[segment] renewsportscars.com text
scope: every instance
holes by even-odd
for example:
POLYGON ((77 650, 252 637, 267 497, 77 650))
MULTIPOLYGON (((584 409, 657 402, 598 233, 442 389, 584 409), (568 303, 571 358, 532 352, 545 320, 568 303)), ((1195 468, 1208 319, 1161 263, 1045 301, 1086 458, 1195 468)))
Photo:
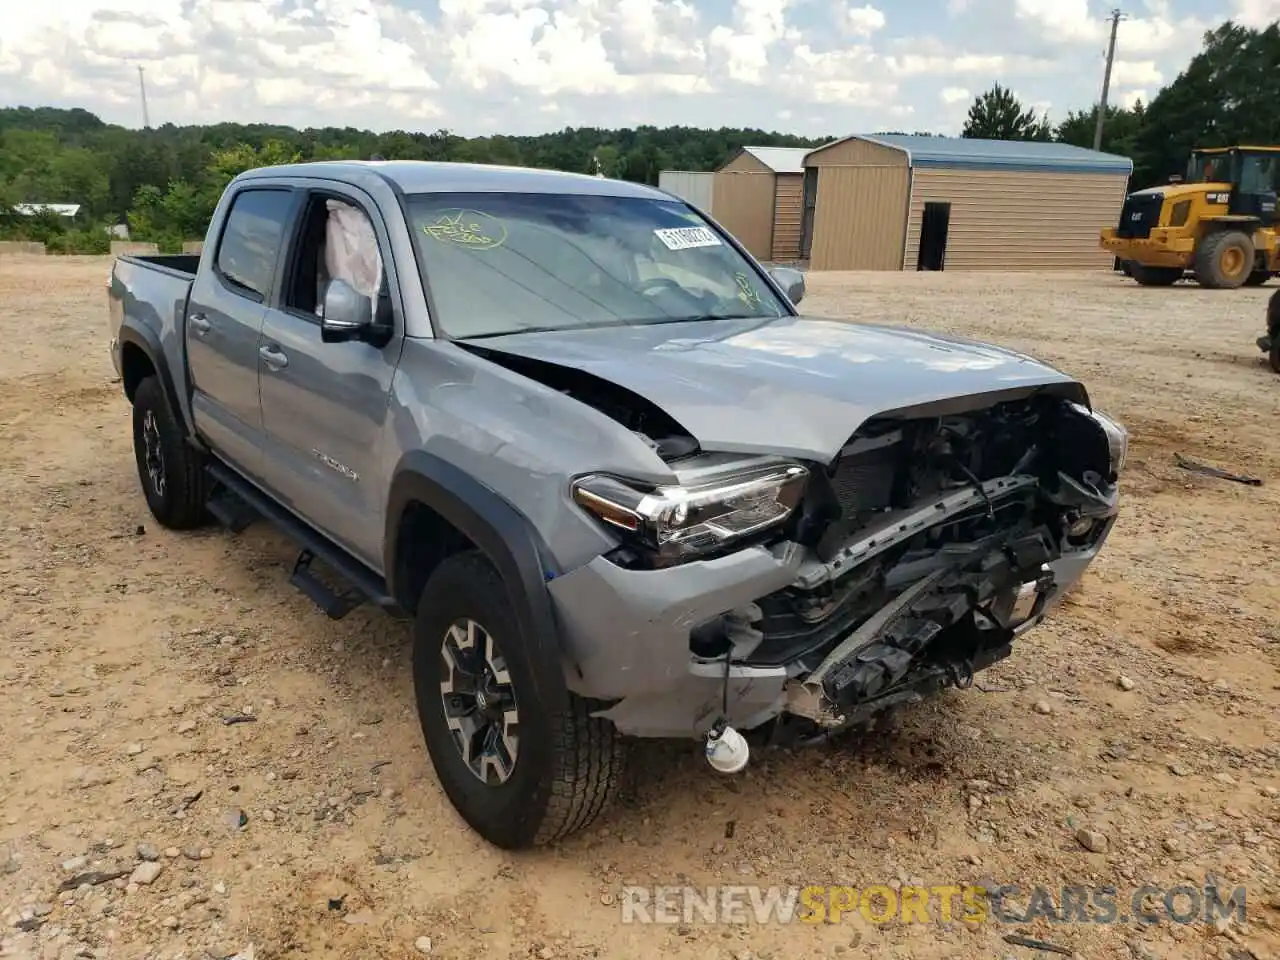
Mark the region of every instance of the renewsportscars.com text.
POLYGON ((1019 924, 1041 919, 1056 923, 1213 924, 1222 917, 1245 922, 1245 888, 1228 891, 1212 885, 1164 887, 1144 884, 1124 894, 1112 886, 1069 885, 1058 888, 1010 885, 997 888, 967 884, 941 884, 929 886, 888 886, 813 885, 802 887, 770 887, 746 885, 697 887, 689 886, 625 887, 620 902, 623 924, 758 923, 837 923, 855 916, 873 924, 950 922, 1019 924))

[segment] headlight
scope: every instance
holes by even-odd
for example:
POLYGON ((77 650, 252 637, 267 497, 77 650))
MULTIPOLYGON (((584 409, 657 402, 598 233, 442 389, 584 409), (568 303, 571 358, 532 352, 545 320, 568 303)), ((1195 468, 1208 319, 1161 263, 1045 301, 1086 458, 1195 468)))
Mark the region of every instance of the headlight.
POLYGON ((798 464, 783 464, 731 475, 691 486, 672 486, 643 489, 617 478, 598 475, 578 479, 570 489, 575 502, 632 541, 669 559, 686 558, 713 551, 781 523, 791 514, 801 499, 809 472, 798 464))
POLYGON ((1127 430, 1117 422, 1104 414, 1095 410, 1091 414, 1103 429, 1106 434, 1113 472, 1117 475, 1123 472, 1127 460, 1128 434, 1127 430))
POLYGON ((1111 470, 1117 476, 1123 472, 1127 458, 1128 432, 1122 425, 1097 410, 1092 410, 1080 404, 1072 403, 1071 405, 1076 411, 1094 421, 1102 430, 1106 438, 1110 459, 1111 470))

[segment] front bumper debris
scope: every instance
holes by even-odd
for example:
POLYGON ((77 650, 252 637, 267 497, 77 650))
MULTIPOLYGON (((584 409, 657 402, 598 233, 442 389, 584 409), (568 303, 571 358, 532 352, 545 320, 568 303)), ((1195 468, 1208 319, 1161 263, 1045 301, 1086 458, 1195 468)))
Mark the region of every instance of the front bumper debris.
POLYGON ((926 691, 949 685, 967 687, 975 673, 1008 655, 1012 644, 990 628, 1004 628, 1012 637, 1038 622, 1058 587, 1050 562, 1057 557, 1042 536, 1034 533, 991 551, 977 562, 939 570, 911 586, 838 645, 806 679, 788 686, 788 710, 830 728, 853 723, 900 701, 920 699, 926 691), (990 641, 921 662, 921 657, 944 630, 958 623, 972 611, 985 623, 990 641))

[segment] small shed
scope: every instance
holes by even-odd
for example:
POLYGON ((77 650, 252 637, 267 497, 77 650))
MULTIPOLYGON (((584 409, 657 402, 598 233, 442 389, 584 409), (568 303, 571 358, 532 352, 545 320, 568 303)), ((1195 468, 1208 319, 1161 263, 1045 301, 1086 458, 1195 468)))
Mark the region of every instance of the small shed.
POLYGON ((1111 267, 1113 258, 1097 244, 1100 229, 1117 221, 1133 167, 1131 159, 1059 143, 895 135, 856 135, 816 148, 805 157, 801 254, 815 270, 1070 270, 1111 267))
POLYGON ((659 188, 685 200, 712 216, 714 173, 677 170, 662 170, 659 174, 659 188))
POLYGON ((799 261, 804 167, 804 160, 811 148, 744 146, 715 172, 713 209, 715 217, 758 259, 776 262, 799 261))

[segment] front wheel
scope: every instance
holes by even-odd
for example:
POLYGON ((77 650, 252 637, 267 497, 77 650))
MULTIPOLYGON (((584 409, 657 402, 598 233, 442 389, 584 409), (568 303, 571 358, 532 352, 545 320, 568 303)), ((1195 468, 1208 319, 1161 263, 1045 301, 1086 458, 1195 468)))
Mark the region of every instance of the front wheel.
POLYGON ((463 819, 487 841, 504 849, 520 849, 554 842, 591 824, 615 796, 624 762, 624 744, 610 722, 590 716, 591 704, 569 693, 564 710, 551 710, 543 700, 534 667, 522 643, 515 614, 500 575, 482 554, 471 550, 445 559, 432 574, 420 598, 414 629, 413 672, 418 713, 431 760, 443 789, 463 819))
POLYGON ((206 518, 204 464, 200 453, 187 442, 158 377, 148 376, 138 385, 133 398, 133 441, 138 474, 150 512, 162 526, 175 530, 193 529, 202 525, 206 518))
POLYGON ((1231 289, 1241 287, 1254 272, 1255 260, 1255 249, 1251 237, 1240 231, 1230 230, 1211 234, 1201 242, 1195 256, 1195 273, 1198 281, 1203 287, 1231 289))

